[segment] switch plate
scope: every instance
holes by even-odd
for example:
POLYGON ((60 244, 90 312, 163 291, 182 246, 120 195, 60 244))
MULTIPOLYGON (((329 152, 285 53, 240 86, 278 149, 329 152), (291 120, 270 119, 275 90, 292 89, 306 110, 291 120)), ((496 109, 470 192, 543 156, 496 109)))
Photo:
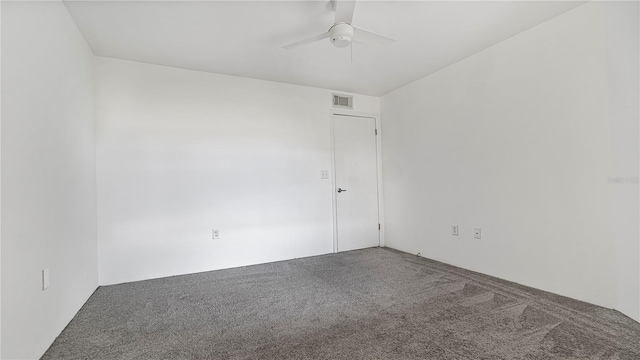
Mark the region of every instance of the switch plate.
POLYGON ((452 225, 452 235, 454 236, 458 236, 459 234, 458 225, 452 225))
POLYGON ((329 179, 329 170, 321 170, 321 179, 329 179))
POLYGON ((50 285, 50 272, 49 268, 45 268, 47 269, 42 270, 42 289, 43 291, 47 289, 50 285))
POLYGON ((220 238, 220 233, 219 229, 213 229, 212 232, 212 237, 215 241, 216 240, 220 238))
POLYGON ((481 228, 475 228, 474 231, 474 238, 477 239, 481 239, 481 228))

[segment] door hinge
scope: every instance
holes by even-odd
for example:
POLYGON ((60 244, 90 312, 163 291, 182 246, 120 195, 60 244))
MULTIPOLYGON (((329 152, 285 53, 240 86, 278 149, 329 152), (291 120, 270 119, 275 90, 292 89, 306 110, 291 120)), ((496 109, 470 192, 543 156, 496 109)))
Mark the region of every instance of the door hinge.
POLYGON ((373 129, 375 130, 375 135, 378 135, 378 133, 377 129, 373 129))
POLYGON ((381 230, 381 226, 382 225, 378 224, 378 230, 381 230))

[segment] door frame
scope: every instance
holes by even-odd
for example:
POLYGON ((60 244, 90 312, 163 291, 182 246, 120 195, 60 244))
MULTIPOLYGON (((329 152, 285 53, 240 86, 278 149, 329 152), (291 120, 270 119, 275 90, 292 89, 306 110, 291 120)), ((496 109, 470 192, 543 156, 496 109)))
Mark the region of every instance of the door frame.
POLYGON ((338 253, 338 247, 337 209, 337 189, 335 169, 335 152, 334 117, 335 115, 351 117, 369 118, 373 118, 375 122, 375 128, 377 129, 376 144, 377 191, 378 221, 380 225, 380 229, 378 233, 379 239, 379 246, 384 247, 386 243, 384 234, 385 228, 384 224, 383 189, 382 147, 382 135, 380 118, 379 114, 350 111, 332 108, 330 114, 330 137, 331 159, 331 174, 333 229, 333 253, 338 253))

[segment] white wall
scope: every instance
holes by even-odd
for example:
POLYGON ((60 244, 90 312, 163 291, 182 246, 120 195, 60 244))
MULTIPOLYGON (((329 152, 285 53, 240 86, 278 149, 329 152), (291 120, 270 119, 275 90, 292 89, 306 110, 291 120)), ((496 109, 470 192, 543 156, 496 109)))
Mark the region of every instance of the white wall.
MULTIPOLYGON (((331 182, 320 178, 320 170, 331 168, 329 123, 330 117, 331 91, 327 90, 173 68, 98 57, 95 66, 95 94, 97 121, 99 270, 101 284, 109 284, 322 254, 332 252, 332 227, 331 182), (213 241, 210 233, 213 228, 220 228, 221 238, 213 241)), ((355 111, 379 113, 379 98, 354 96, 355 111)))
POLYGON ((638 189, 639 156, 640 80, 640 58, 639 54, 640 42, 640 7, 638 1, 624 5, 606 5, 598 8, 603 17, 603 27, 605 31, 605 38, 608 108, 611 148, 611 167, 610 172, 614 178, 610 187, 612 219, 614 229, 616 302, 614 308, 619 309, 640 322, 640 216, 638 208, 640 193, 638 189))
POLYGON ((40 357, 97 287, 96 193, 95 186, 95 142, 92 97, 93 55, 61 2, 2 2, 2 127, 1 140, 2 172, 1 176, 2 214, 2 359, 31 359, 40 357), (42 292, 41 271, 49 267, 51 274, 51 287, 42 292))
MULTIPOLYGON (((1 325, 2 313, 1 309, 2 299, 1 284, 2 265, 1 257, 2 259, 1 252, 2 235, 1 226, 2 221, 1 210, 1 205, 0 208, 0 359, 2 355, 2 336, 1 325)), ((0 1, 0 79, 2 79, 1 71, 2 67, 2 50, 1 52, 2 46, 2 28, 1 24, 2 14, 2 4, 0 1)), ((1 160, 1 136, 2 110, 1 108, 2 100, 1 90, 2 86, 0 86, 0 158, 1 160)), ((0 161, 0 205, 1 203, 1 170, 2 166, 0 161)))
POLYGON ((466 268, 619 310, 638 320, 640 316, 638 206, 638 2, 621 3, 589 3, 384 96, 381 101, 385 195, 386 242, 388 246, 466 268), (473 240, 473 227, 482 227, 482 240, 473 240), (460 237, 450 236, 453 223, 460 225, 460 237))

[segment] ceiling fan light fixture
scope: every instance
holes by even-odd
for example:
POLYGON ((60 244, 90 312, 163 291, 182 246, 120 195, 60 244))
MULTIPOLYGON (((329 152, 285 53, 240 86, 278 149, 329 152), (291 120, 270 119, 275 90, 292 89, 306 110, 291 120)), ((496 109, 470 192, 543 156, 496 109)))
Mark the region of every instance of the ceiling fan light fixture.
POLYGON ((366 30, 352 26, 351 23, 353 18, 353 14, 355 6, 355 0, 332 0, 334 5, 335 15, 334 25, 327 31, 317 35, 283 46, 286 49, 291 49, 327 38, 328 38, 335 47, 340 48, 348 47, 355 40, 361 43, 375 45, 389 46, 395 41, 394 39, 366 30))
POLYGON ((349 24, 345 23, 338 23, 333 26, 329 29, 330 39, 331 42, 335 47, 342 48, 349 46, 352 42, 354 35, 354 31, 353 27, 349 24))

